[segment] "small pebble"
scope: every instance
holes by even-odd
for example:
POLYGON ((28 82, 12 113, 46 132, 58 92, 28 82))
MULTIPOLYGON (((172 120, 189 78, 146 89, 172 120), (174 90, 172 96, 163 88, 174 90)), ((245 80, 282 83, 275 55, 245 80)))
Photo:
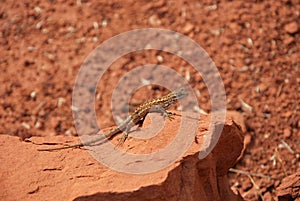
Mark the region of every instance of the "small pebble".
POLYGON ((287 24, 284 26, 284 29, 287 33, 292 34, 296 33, 297 32, 299 28, 297 23, 295 22, 291 22, 287 24))
POLYGON ((242 190, 246 192, 247 191, 251 189, 253 185, 250 180, 245 180, 242 184, 241 189, 242 187, 242 190))
POLYGON ((291 136, 291 132, 290 128, 285 128, 283 132, 283 134, 285 138, 289 138, 291 136))
POLYGON ((187 34, 188 33, 193 30, 194 26, 193 24, 189 23, 187 23, 183 28, 183 33, 187 34))
POLYGON ((274 201, 274 198, 273 200, 272 196, 270 192, 266 192, 263 196, 263 200, 266 201, 274 201))

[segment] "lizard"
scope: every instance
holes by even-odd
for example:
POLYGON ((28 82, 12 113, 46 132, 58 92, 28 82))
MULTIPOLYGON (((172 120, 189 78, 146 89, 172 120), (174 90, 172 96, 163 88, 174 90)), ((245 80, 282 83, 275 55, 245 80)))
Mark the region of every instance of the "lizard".
POLYGON ((187 91, 183 88, 178 88, 180 89, 175 90, 164 96, 147 101, 141 104, 120 124, 115 128, 108 132, 103 134, 100 136, 85 142, 83 142, 76 144, 59 147, 53 148, 46 148, 38 149, 38 151, 51 151, 77 147, 88 146, 106 138, 110 139, 112 137, 122 131, 124 132, 123 136, 119 140, 118 144, 115 146, 118 146, 123 143, 124 143, 128 135, 130 128, 137 124, 141 120, 150 112, 153 110, 155 111, 162 112, 165 118, 165 116, 171 119, 175 113, 169 112, 166 110, 178 101, 178 100, 182 99, 188 95, 187 91))

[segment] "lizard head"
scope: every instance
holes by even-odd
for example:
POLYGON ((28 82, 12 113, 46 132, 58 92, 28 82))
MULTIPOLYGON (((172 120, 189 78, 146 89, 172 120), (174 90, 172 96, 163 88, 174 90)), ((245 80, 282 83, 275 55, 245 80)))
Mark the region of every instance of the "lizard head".
POLYGON ((184 88, 180 88, 178 89, 173 91, 172 94, 175 95, 177 100, 184 98, 188 95, 188 93, 184 88))

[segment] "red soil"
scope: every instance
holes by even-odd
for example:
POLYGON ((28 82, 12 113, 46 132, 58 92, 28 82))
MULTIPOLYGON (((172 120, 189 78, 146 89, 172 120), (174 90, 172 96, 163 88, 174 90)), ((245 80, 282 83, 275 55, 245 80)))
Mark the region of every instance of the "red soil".
MULTIPOLYGON (((299 104, 300 96, 300 29, 299 16, 300 4, 298 0, 271 1, 224 1, 220 2, 212 1, 136 1, 128 0, 124 2, 88 1, 70 1, 1 1, 0 6, 0 84, 1 105, 0 110, 1 133, 18 136, 23 139, 33 136, 66 135, 76 135, 70 106, 73 86, 81 64, 91 51, 105 40, 123 32, 139 28, 155 27, 169 29, 185 34, 200 44, 208 53, 218 68, 224 83, 227 97, 227 109, 242 112, 246 122, 246 138, 247 148, 235 168, 280 179, 278 180, 255 177, 251 180, 246 175, 230 174, 232 188, 237 189, 245 200, 277 200, 276 189, 284 177, 300 170, 300 108, 299 104), (252 110, 245 108, 243 102, 251 106, 252 110)), ((97 90, 99 95, 96 108, 103 127, 114 125, 110 111, 110 96, 119 78, 128 71, 137 65, 157 62, 157 55, 162 55, 164 59, 160 64, 171 67, 183 75, 189 70, 191 77, 189 83, 195 90, 200 90, 202 95, 198 102, 202 109, 209 112, 209 96, 204 84, 189 65, 166 54, 155 51, 141 53, 134 53, 126 56, 113 64, 110 72, 105 75, 97 90)), ((154 96, 145 87, 135 98, 137 103, 154 96)))

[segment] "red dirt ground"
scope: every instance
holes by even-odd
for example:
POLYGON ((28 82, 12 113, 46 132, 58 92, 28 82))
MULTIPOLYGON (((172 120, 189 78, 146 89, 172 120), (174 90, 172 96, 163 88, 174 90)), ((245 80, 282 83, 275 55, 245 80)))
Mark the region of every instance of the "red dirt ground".
MULTIPOLYGON (((203 47, 214 61, 219 70, 224 83, 227 97, 227 109, 241 112, 245 116, 247 128, 246 135, 247 148, 243 156, 235 168, 272 177, 278 180, 234 174, 230 174, 232 188, 236 188, 246 200, 277 200, 275 188, 279 186, 282 178, 300 170, 300 108, 299 103, 300 95, 300 22, 300 4, 298 0, 269 1, 152 1, 133 1, 115 2, 77 0, 69 1, 4 1, 0 2, 0 67, 1 71, 0 82, 1 105, 0 110, 1 134, 18 135, 23 139, 33 136, 64 135, 76 135, 70 106, 73 86, 80 66, 92 50, 104 41, 120 33, 134 29, 153 27, 170 29, 189 36, 203 47), (250 105, 251 109, 244 104, 250 105)), ((202 91, 199 104, 203 110, 210 112, 209 95, 201 78, 195 74, 191 67, 178 59, 173 59, 170 55, 155 51, 135 53, 126 56, 113 64, 110 70, 99 85, 96 108, 103 127, 114 125, 110 111, 110 96, 119 78, 131 69, 140 64, 157 63, 157 56, 161 55, 163 59, 160 64, 171 67, 184 76, 189 70, 191 77, 188 83, 196 90, 202 91)), ((141 102, 146 99, 163 94, 164 90, 156 90, 157 94, 151 93, 145 88, 138 92, 135 102, 141 102)))

